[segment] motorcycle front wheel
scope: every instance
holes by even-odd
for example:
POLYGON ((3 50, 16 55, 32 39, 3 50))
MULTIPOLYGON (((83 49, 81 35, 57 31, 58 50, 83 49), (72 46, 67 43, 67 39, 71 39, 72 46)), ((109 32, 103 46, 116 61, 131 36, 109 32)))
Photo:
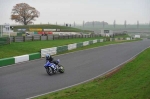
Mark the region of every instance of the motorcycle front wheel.
POLYGON ((53 71, 51 67, 47 67, 46 70, 46 71, 48 75, 52 75, 53 73, 53 71))

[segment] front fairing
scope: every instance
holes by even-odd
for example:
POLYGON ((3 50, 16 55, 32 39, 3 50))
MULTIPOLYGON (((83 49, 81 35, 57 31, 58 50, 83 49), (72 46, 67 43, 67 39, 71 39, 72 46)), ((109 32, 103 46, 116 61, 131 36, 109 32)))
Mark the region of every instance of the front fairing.
POLYGON ((49 61, 43 66, 46 67, 50 67, 54 68, 55 66, 55 64, 54 63, 50 63, 49 61))
POLYGON ((46 67, 50 66, 50 64, 51 64, 48 60, 47 63, 43 66, 46 67))

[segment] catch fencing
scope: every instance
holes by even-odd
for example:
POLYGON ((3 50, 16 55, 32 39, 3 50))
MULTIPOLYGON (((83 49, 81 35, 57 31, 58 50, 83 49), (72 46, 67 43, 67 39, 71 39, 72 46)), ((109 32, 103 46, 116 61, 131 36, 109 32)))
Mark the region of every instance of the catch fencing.
MULTIPOLYGON (((1 37, 0 40, 0 45, 9 44, 12 42, 19 42, 34 41, 38 41, 51 40, 66 39, 81 38, 91 38, 102 37, 101 34, 93 34, 91 35, 50 35, 44 36, 38 35, 24 36, 19 36, 5 37, 1 37)), ((106 40, 109 41, 110 41, 109 37, 106 37, 106 40)), ((122 34, 121 34, 119 35, 124 35, 122 34)), ((113 38, 115 36, 114 34, 113 38)), ((96 42, 95 40, 94 44, 96 42)), ((118 35, 117 33, 116 35, 118 35)))
POLYGON ((81 38, 90 38, 97 37, 101 37, 101 35, 99 34, 95 35, 51 35, 43 36, 39 35, 29 36, 18 36, 10 37, 10 41, 13 42, 20 42, 31 41, 35 41, 40 40, 38 41, 49 40, 53 40, 62 39, 66 39, 81 38))

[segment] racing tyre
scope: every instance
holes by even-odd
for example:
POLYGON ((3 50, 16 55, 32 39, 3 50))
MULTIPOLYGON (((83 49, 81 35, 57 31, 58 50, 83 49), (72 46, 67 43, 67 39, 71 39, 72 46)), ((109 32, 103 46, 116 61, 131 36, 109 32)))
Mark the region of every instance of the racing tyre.
POLYGON ((53 73, 53 71, 51 67, 47 67, 46 70, 46 71, 48 75, 52 75, 53 73))
POLYGON ((64 73, 64 67, 61 65, 59 65, 59 71, 60 73, 64 73))

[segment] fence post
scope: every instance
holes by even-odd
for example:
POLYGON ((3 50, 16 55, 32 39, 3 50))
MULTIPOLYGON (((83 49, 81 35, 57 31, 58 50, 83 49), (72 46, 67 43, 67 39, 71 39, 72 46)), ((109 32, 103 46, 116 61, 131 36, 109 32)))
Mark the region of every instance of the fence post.
POLYGON ((11 40, 9 36, 7 40, 8 44, 12 43, 11 42, 11 40))
POLYGON ((42 37, 40 35, 40 41, 42 37))
POLYGON ((48 34, 47 36, 47 41, 48 39, 48 34))
POLYGON ((13 36, 13 42, 15 42, 15 36, 13 36))
POLYGON ((32 36, 32 42, 34 40, 34 36, 32 36))
POLYGON ((53 41, 54 39, 54 34, 53 36, 53 41))
POLYGON ((25 36, 23 36, 23 40, 25 43, 25 36))

